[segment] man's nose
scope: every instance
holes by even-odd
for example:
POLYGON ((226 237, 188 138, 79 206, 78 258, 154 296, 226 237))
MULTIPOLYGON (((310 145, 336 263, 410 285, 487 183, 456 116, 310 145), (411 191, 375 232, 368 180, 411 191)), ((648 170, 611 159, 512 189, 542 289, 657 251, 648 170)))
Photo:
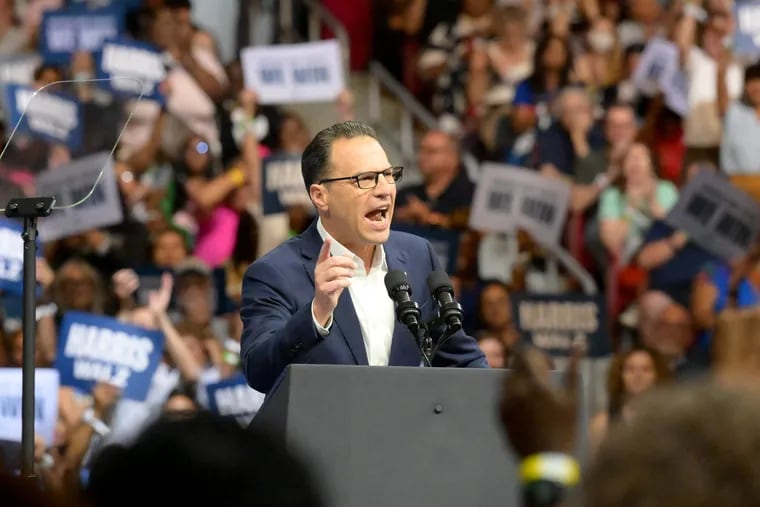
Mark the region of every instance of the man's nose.
POLYGON ((374 189, 374 196, 383 196, 390 195, 394 191, 395 187, 395 183, 390 183, 387 181, 385 176, 381 174, 378 177, 378 182, 374 189))

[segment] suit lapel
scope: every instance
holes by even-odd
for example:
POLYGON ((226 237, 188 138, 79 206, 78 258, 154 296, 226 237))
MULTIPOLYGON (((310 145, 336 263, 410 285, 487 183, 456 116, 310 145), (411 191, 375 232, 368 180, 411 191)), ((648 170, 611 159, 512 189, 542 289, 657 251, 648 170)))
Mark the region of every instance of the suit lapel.
POLYGON ((350 349, 358 365, 368 365, 368 360, 362 332, 349 291, 345 289, 339 299, 338 304, 333 313, 334 326, 339 328, 343 337, 350 349))
MULTIPOLYGON (((415 339, 409 331, 394 315, 394 329, 390 354, 389 359, 389 365, 394 366, 420 366, 421 355, 418 347, 415 342, 415 339)), ((388 270, 401 270, 406 272, 408 267, 408 258, 406 252, 402 249, 398 248, 393 240, 393 234, 385 245, 385 253, 388 270)))
MULTIPOLYGON (((346 343, 358 365, 368 365, 368 360, 360 326, 349 291, 345 289, 339 299, 338 304, 333 313, 333 327, 331 334, 339 334, 346 343)), ((316 219, 303 234, 304 241, 301 254, 307 259, 304 266, 313 287, 314 285, 314 272, 317 258, 323 242, 316 225, 316 219)))

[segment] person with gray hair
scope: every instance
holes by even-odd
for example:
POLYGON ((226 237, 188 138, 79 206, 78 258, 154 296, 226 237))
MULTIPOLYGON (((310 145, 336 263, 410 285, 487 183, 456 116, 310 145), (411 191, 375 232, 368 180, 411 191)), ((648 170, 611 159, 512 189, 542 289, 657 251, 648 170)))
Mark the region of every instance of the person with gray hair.
POLYGON ((576 165, 584 162, 587 158, 592 157, 595 150, 604 146, 603 134, 595 119, 593 105, 590 97, 584 89, 573 86, 564 88, 554 103, 554 115, 556 119, 548 129, 539 132, 537 139, 537 154, 536 167, 545 174, 558 176, 562 175, 574 179, 576 172, 576 165))

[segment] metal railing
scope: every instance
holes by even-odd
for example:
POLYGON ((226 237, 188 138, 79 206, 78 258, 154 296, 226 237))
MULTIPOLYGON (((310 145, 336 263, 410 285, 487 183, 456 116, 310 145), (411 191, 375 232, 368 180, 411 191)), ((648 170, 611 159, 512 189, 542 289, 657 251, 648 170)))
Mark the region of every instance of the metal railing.
MULTIPOLYGON (((378 62, 370 62, 369 69, 370 75, 368 105, 369 122, 376 126, 380 126, 382 122, 381 99, 383 90, 392 96, 400 105, 400 125, 396 135, 392 136, 405 160, 412 161, 415 157, 414 129, 415 121, 426 129, 436 128, 438 123, 434 115, 427 110, 419 101, 378 62)), ((340 44, 343 57, 344 73, 347 79, 350 74, 350 41, 347 29, 336 17, 317 0, 279 0, 279 29, 281 42, 295 42, 299 40, 315 41, 320 39, 323 26, 331 30, 340 44), (305 9, 307 20, 307 34, 300 34, 296 28, 297 8, 305 9)))
POLYGON ((400 123, 398 132, 399 146, 402 156, 408 161, 414 160, 415 156, 414 126, 416 121, 426 129, 432 129, 437 128, 439 124, 435 116, 422 105, 399 81, 394 78, 382 64, 372 61, 369 65, 370 80, 368 94, 368 109, 369 121, 376 125, 381 123, 382 117, 381 99, 383 88, 400 104, 400 123))
POLYGON ((279 0, 279 25, 282 42, 296 42, 300 39, 311 41, 320 40, 323 26, 331 30, 339 44, 342 51, 344 75, 348 78, 350 71, 350 39, 346 27, 326 8, 317 0, 279 0), (307 10, 307 34, 300 34, 295 27, 296 3, 307 10))

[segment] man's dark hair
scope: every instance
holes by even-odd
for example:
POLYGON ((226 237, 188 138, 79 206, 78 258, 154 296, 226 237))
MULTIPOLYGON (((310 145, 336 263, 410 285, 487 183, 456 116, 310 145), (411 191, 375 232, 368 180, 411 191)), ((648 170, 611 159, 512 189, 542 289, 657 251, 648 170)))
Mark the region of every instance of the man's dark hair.
POLYGON ((123 507, 139 505, 215 505, 219 504, 241 506, 319 507, 323 504, 311 476, 302 461, 267 434, 242 427, 233 419, 202 412, 189 417, 160 419, 144 431, 131 446, 112 445, 101 450, 91 468, 86 493, 93 507, 123 507))
POLYGON ((585 474, 583 488, 584 505, 590 507, 666 507, 708 505, 727 507, 740 507, 760 504, 760 469, 757 465, 757 457, 760 452, 760 431, 756 428, 760 416, 760 399, 750 383, 746 388, 739 381, 735 386, 703 382, 690 385, 680 384, 647 392, 632 404, 634 416, 629 423, 612 425, 585 474))
POLYGON ((333 143, 338 139, 350 139, 365 136, 377 139, 377 134, 373 128, 363 123, 354 121, 345 121, 331 126, 319 132, 312 140, 303 152, 302 159, 302 175, 307 192, 311 185, 318 182, 325 177, 328 171, 330 162, 330 155, 333 143))

